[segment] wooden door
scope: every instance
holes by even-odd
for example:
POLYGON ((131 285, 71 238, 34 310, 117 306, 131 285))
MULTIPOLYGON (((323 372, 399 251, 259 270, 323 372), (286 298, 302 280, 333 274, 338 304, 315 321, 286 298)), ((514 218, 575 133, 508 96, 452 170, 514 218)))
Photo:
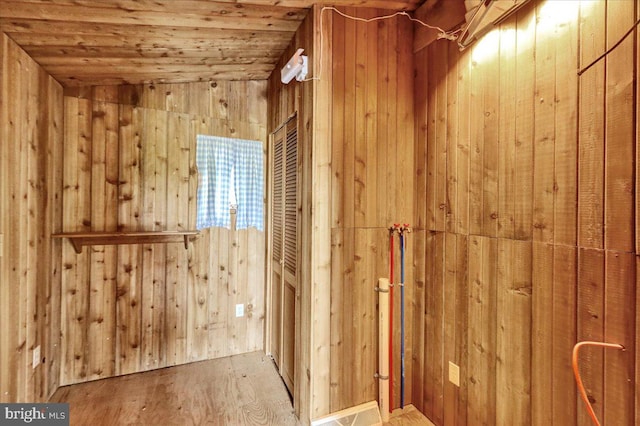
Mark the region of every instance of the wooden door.
POLYGON ((271 301, 270 305, 271 313, 271 343, 271 354, 277 366, 281 368, 282 340, 282 319, 283 269, 283 260, 284 256, 283 245, 284 217, 284 133, 284 128, 273 134, 272 141, 270 165, 272 165, 270 178, 271 184, 270 208, 271 246, 269 251, 270 275, 271 301))
POLYGON ((297 135, 297 119, 293 117, 277 130, 272 136, 271 180, 271 204, 270 208, 272 233, 271 238, 270 268, 271 290, 271 352, 288 389, 293 394, 295 365, 295 306, 298 271, 298 225, 299 175, 297 135))

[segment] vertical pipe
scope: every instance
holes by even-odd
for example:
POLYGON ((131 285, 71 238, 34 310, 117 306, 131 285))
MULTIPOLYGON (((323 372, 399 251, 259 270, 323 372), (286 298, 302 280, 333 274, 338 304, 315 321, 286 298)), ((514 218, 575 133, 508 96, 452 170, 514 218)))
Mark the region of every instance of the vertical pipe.
POLYGON ((389 286, 389 350, 388 354, 389 362, 388 370, 389 378, 389 412, 393 411, 393 308, 394 302, 393 298, 394 276, 394 233, 397 225, 394 225, 389 228, 390 269, 389 286))
POLYGON ((389 389, 390 385, 389 374, 389 338, 390 334, 389 323, 390 318, 389 289, 389 280, 385 278, 379 278, 378 283, 379 311, 379 370, 378 374, 379 382, 379 398, 380 410, 383 422, 388 422, 390 417, 390 406, 389 397, 390 393, 389 389))
POLYGON ((400 408, 404 408, 405 382, 405 292, 404 285, 405 265, 404 234, 402 229, 399 234, 399 239, 401 258, 401 276, 400 280, 401 298, 401 377, 400 400, 400 408))

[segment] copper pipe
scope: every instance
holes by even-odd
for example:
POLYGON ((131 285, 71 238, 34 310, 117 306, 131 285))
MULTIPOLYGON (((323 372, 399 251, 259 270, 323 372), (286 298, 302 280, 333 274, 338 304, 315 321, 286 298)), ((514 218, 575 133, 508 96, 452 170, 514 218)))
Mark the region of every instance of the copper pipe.
POLYGON ((589 415, 596 426, 600 426, 598 419, 588 398, 579 372, 578 363, 578 356, 580 347, 585 346, 593 346, 607 348, 616 348, 624 351, 625 349, 623 345, 610 343, 590 341, 583 341, 578 343, 574 346, 573 351, 572 362, 573 370, 576 381, 581 397, 585 404, 589 415))

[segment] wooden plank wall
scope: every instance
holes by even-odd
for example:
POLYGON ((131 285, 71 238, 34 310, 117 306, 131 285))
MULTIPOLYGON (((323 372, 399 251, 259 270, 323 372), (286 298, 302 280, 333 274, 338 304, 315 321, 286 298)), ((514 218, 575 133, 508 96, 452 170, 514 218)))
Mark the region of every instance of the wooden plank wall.
POLYGON ((0 402, 27 402, 46 401, 59 384, 59 342, 60 326, 58 313, 60 309, 60 249, 51 241, 50 234, 61 229, 61 176, 63 91, 61 86, 54 80, 19 47, 5 35, 1 33, 0 38, 0 402), (34 350, 40 346, 40 365, 33 369, 34 350))
POLYGON ((636 92, 638 43, 632 35, 605 58, 580 76, 576 73, 617 42, 634 23, 639 13, 637 2, 604 1, 560 2, 535 0, 463 53, 452 43, 440 40, 415 53, 416 83, 416 212, 420 228, 416 236, 416 305, 414 321, 413 403, 437 425, 587 425, 591 423, 578 396, 571 368, 572 345, 583 339, 622 343, 627 351, 583 349, 580 360, 584 383, 602 424, 637 425, 640 396, 637 390, 637 324, 640 319, 636 294, 637 242, 636 175, 638 96, 636 92), (448 382, 448 362, 460 365, 460 388, 448 382))
MULTIPOLYGON (((181 244, 154 245, 90 246, 78 255, 66 240, 62 241, 62 305, 61 384, 68 384, 263 349, 265 305, 264 280, 264 232, 254 229, 236 230, 215 228, 203 230, 186 251, 181 244), (245 317, 236 318, 234 306, 239 303, 245 304, 245 317)), ((211 82, 138 86, 109 86, 67 89, 64 99, 65 113, 63 231, 154 230, 180 230, 195 229, 197 174, 195 163, 196 134, 203 134, 266 141, 266 82, 211 82)))
MULTIPOLYGON (((310 189, 312 174, 312 148, 314 144, 314 83, 307 82, 303 83, 294 81, 287 85, 281 83, 280 69, 285 65, 298 48, 306 49, 304 53, 310 58, 308 78, 316 75, 318 65, 314 60, 314 34, 317 12, 314 8, 301 24, 267 82, 268 86, 267 93, 268 106, 267 111, 268 134, 272 133, 291 116, 297 112, 298 130, 298 158, 301 165, 299 186, 301 197, 298 201, 300 208, 300 222, 298 227, 300 251, 297 256, 299 270, 297 274, 298 281, 296 285, 294 337, 294 380, 293 403, 296 414, 303 424, 308 423, 311 418, 328 413, 313 407, 312 382, 316 381, 316 374, 321 370, 318 363, 312 368, 312 358, 311 341, 314 336, 312 329, 312 296, 311 273, 314 260, 311 253, 311 241, 312 235, 311 216, 312 195, 310 189)), ((269 345, 271 339, 267 338, 267 352, 271 352, 269 345)), ((267 306, 273 306, 269 300, 267 306)), ((319 394, 319 400, 325 399, 319 394)))
MULTIPOLYGON (((269 81, 269 132, 273 131, 297 110, 303 163, 302 172, 304 190, 302 202, 302 265, 299 301, 297 306, 296 361, 296 394, 293 405, 305 409, 307 400, 311 405, 310 413, 300 412, 302 421, 377 398, 377 384, 374 377, 377 367, 377 309, 374 288, 379 276, 388 276, 388 228, 393 222, 413 224, 414 165, 413 158, 413 84, 411 42, 413 30, 401 17, 369 24, 347 20, 333 12, 316 7, 312 18, 305 21, 269 81), (299 46, 306 49, 317 81, 284 85, 279 80, 279 70, 299 46), (312 62, 316 57, 311 49, 311 30, 315 30, 314 49, 323 49, 321 66, 312 62), (309 347, 309 333, 313 333, 312 351, 309 347), (303 395, 310 389, 315 395, 303 395), (326 258, 326 250, 330 250, 330 258, 326 258)), ((411 403, 411 314, 414 288, 407 286, 407 391, 405 403, 411 403)), ((341 8, 343 12, 363 18, 385 15, 388 11, 356 8, 341 8)), ((407 283, 413 282, 413 250, 407 252, 407 283)), ((398 327, 395 351, 399 360, 400 334, 398 327)), ((399 380, 396 380, 395 406, 399 406, 399 380)), ((398 325, 400 316, 398 296, 396 310, 398 325)), ((412 233, 408 241, 409 249, 414 243, 412 233)))
MULTIPOLYGON (((331 412, 377 399, 377 380, 373 377, 377 369, 378 350, 377 327, 377 295, 374 290, 378 277, 389 277, 389 244, 388 227, 395 223, 414 225, 414 190, 413 83, 411 42, 413 31, 404 17, 368 23, 345 18, 331 11, 327 17, 332 19, 332 59, 331 148, 331 236, 332 240, 331 319, 331 412)), ((406 384, 405 405, 412 402, 411 377, 412 373, 410 337, 413 333, 412 303, 414 291, 413 262, 414 233, 407 236, 406 281, 406 384)), ((394 294, 394 360, 393 407, 400 406, 400 287, 396 286, 394 294)), ((388 14, 385 10, 344 8, 346 14, 366 19, 388 14)), ((399 241, 396 235, 396 282, 400 281, 399 241)))

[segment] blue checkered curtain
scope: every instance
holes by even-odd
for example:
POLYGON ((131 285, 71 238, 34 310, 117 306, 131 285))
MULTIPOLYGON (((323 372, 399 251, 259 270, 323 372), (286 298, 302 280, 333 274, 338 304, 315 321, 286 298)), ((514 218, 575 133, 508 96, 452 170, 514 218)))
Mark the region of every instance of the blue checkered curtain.
POLYGON ((229 195, 230 181, 234 159, 234 139, 202 135, 197 135, 196 156, 196 162, 199 174, 199 182, 197 196, 196 228, 201 229, 212 227, 221 227, 230 228, 230 199, 229 195))
POLYGON ((263 209, 263 146, 261 142, 245 140, 235 140, 234 149, 235 153, 234 170, 235 174, 234 179, 237 204, 236 217, 236 228, 241 229, 253 227, 263 231, 263 218, 264 214, 263 209))

